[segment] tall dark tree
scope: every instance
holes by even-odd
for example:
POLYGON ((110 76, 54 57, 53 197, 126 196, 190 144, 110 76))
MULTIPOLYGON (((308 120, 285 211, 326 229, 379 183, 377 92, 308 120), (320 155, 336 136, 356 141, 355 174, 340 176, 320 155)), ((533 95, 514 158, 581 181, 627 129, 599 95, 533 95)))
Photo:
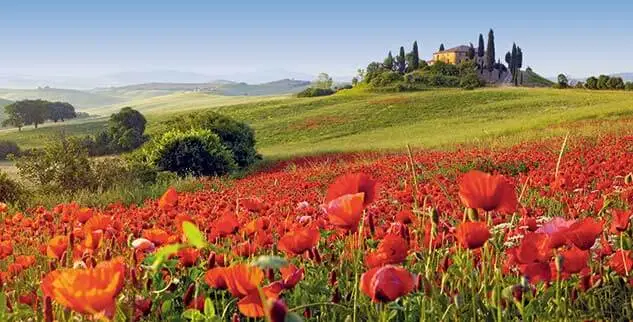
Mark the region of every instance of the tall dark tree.
POLYGON ((468 57, 471 61, 472 60, 474 59, 475 55, 476 54, 475 49, 472 43, 469 44, 468 57))
POLYGON ((507 65, 509 70, 512 70, 512 55, 510 51, 506 53, 505 57, 505 61, 507 65))
POLYGON ((488 40, 486 48, 485 56, 484 61, 484 65, 490 72, 494 68, 495 60, 495 52, 494 33, 492 29, 490 29, 488 36, 488 40))
POLYGON ((396 65, 398 72, 403 73, 406 71, 406 57, 405 50, 403 46, 401 46, 400 49, 399 54, 396 59, 396 65))
POLYGON ((442 43, 439 48, 439 50, 440 52, 445 50, 444 44, 442 43))
POLYGON ((411 57, 409 65, 409 69, 412 70, 417 70, 419 67, 419 54, 417 41, 414 41, 412 50, 411 55, 411 57))
POLYGON ((383 63, 385 69, 386 68, 388 70, 393 70, 394 66, 394 59, 392 54, 390 50, 388 54, 383 63))
POLYGON ((478 45, 477 52, 477 56, 481 58, 483 58, 485 54, 484 43, 484 39, 482 34, 479 34, 478 45))
POLYGON ((516 68, 520 70, 522 68, 523 62, 523 56, 522 49, 519 47, 517 47, 517 57, 516 68))

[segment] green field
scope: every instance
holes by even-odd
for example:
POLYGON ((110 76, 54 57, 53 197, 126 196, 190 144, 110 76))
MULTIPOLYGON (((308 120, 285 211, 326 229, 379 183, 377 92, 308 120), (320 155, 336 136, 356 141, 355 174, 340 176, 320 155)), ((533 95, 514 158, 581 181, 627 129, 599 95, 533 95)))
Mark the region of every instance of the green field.
MULTIPOLYGON (((401 149, 409 144, 415 147, 436 148, 462 143, 469 144, 488 144, 519 141, 527 137, 537 138, 563 134, 570 129, 575 132, 600 130, 597 125, 578 128, 574 122, 582 120, 613 120, 633 116, 633 95, 627 92, 514 88, 489 88, 472 91, 451 89, 406 93, 380 94, 352 90, 328 97, 302 99, 286 97, 226 97, 195 93, 177 94, 134 101, 127 104, 144 112, 149 120, 148 133, 159 132, 161 122, 172 115, 210 108, 248 123, 256 130, 259 150, 268 158, 278 158, 332 151, 343 151, 401 149), (559 124, 566 126, 552 127, 559 124)), ((27 129, 20 133, 13 131, 0 132, 0 139, 14 140, 24 147, 38 146, 47 138, 62 130, 70 134, 94 133, 105 125, 106 118, 71 122, 63 126, 49 126, 37 130, 27 129)))

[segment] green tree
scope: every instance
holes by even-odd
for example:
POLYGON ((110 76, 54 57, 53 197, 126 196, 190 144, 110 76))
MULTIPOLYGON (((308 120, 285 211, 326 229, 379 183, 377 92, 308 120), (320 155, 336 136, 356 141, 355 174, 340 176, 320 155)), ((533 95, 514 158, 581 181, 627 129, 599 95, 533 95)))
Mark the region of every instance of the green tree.
POLYGON ((600 75, 598 79, 597 88, 601 90, 609 89, 609 85, 608 85, 610 77, 606 75, 600 75))
POLYGON ((568 87, 569 83, 567 76, 563 74, 559 74, 557 78, 558 82, 558 87, 562 89, 564 89, 568 87))
POLYGON ((5 106, 5 115, 8 117, 2 123, 3 126, 10 126, 17 127, 20 132, 26 121, 25 110, 19 108, 18 104, 13 103, 5 106))
POLYGON ((109 130, 111 139, 112 151, 130 151, 140 146, 145 140, 144 133, 147 121, 141 113, 129 107, 124 107, 121 111, 111 115, 109 122, 109 130))
POLYGON ((67 119, 71 119, 77 117, 75 109, 71 104, 62 102, 52 102, 47 104, 47 118, 51 120, 56 123, 61 120, 63 123, 67 119))
POLYGON ((333 86, 333 81, 331 77, 326 73, 320 73, 317 77, 315 81, 313 83, 314 88, 329 89, 333 86))
POLYGON ((484 39, 482 34, 479 34, 478 45, 477 52, 477 56, 481 58, 483 58, 485 54, 484 43, 484 39))
POLYGON ((439 48, 440 53, 441 52, 445 50, 444 44, 442 43, 439 48))
POLYGON ((402 74, 406 71, 406 59, 405 50, 403 46, 401 46, 400 49, 399 54, 396 59, 396 63, 398 72, 402 74))
MULTIPOLYGON (((384 68, 388 70, 393 70, 394 68, 394 59, 392 54, 390 50, 388 54, 383 63, 384 68)), ((368 72, 369 70, 369 65, 368 67, 368 72)))
POLYGON ((492 71, 494 67, 495 63, 495 51, 494 32, 491 28, 488 35, 488 40, 486 48, 485 56, 484 61, 484 66, 490 71, 492 71))
POLYGON ((592 77, 587 78, 585 84, 585 88, 594 90, 598 89, 598 80, 596 77, 590 76, 592 77))
POLYGON ((470 43, 469 46, 468 54, 467 55, 470 60, 473 60, 475 56, 475 49, 472 43, 470 43))
POLYGON ((411 71, 416 70, 419 68, 419 54, 417 41, 414 41, 411 54, 411 58, 409 64, 409 68, 411 71))

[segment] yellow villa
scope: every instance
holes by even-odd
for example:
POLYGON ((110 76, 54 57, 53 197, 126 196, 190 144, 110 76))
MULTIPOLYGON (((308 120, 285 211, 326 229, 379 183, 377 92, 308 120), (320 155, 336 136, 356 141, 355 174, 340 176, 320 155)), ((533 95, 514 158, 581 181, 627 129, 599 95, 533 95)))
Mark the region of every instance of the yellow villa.
POLYGON ((458 64, 468 58, 469 46, 462 45, 456 47, 433 53, 432 63, 433 62, 441 61, 448 64, 458 64))

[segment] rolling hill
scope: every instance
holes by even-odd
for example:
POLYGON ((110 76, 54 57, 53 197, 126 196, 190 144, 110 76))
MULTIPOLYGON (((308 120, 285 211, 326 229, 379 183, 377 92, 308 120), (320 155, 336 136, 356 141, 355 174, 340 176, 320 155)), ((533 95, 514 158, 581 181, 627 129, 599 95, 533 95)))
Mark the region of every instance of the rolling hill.
POLYGON ((91 92, 98 93, 116 93, 127 92, 150 91, 166 93, 189 91, 211 93, 211 94, 231 96, 251 96, 274 95, 286 94, 299 92, 309 86, 311 82, 307 81, 288 79, 284 79, 276 81, 258 84, 251 84, 222 80, 206 83, 150 83, 103 89, 98 89, 91 92))

